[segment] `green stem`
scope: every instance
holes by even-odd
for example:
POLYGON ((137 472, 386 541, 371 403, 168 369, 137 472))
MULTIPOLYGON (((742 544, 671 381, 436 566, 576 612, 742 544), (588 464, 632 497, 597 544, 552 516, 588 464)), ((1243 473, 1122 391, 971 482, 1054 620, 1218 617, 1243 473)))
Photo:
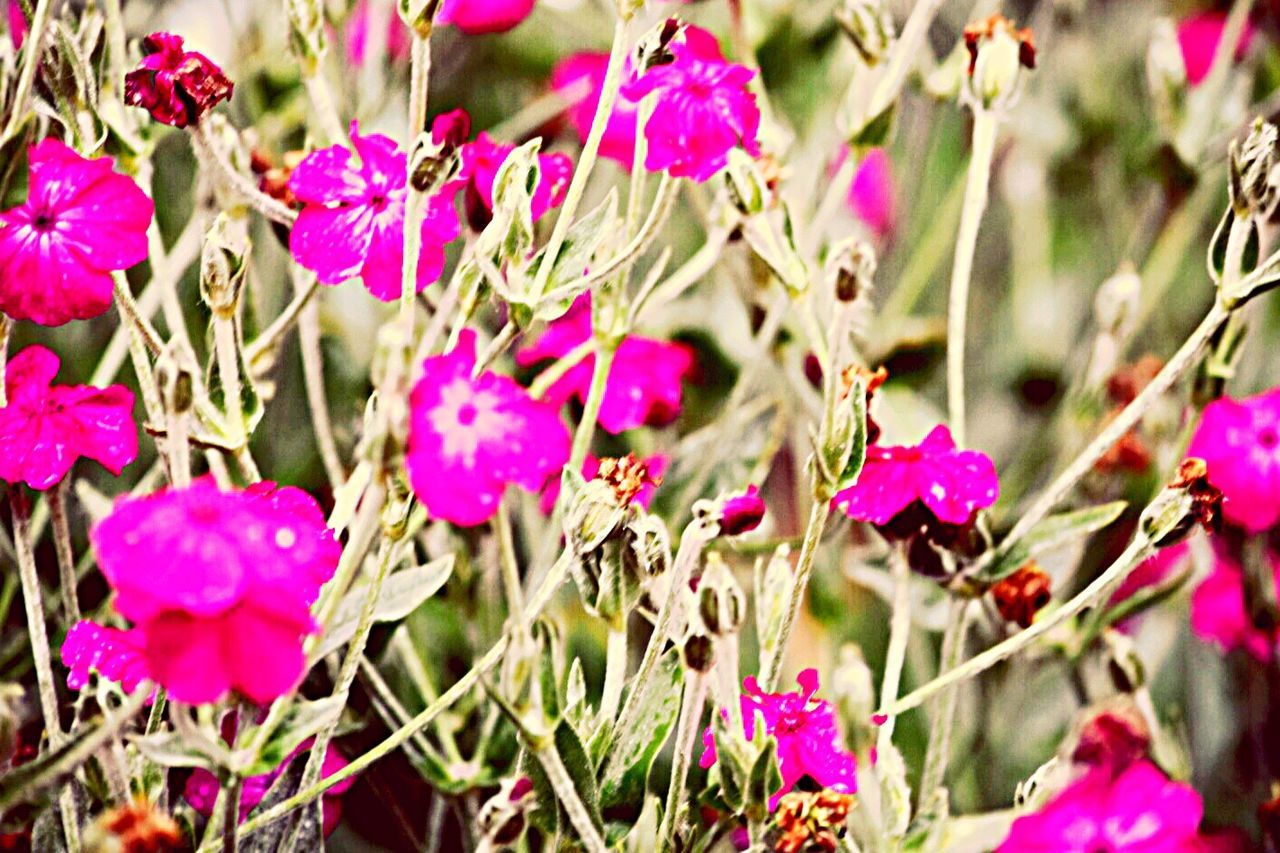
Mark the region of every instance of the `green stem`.
POLYGON ((495 531, 497 535, 500 567, 507 603, 509 616, 517 622, 522 622, 524 606, 523 591, 519 574, 519 568, 515 551, 510 513, 506 500, 501 500, 499 504, 495 520, 495 531))
POLYGON ((628 662, 628 633, 624 622, 621 628, 610 627, 607 635, 605 676, 599 713, 597 717, 601 724, 613 724, 618 711, 625 682, 628 662))
POLYGON ((46 493, 52 522, 52 530, 59 570, 59 586, 67 625, 71 626, 80 620, 80 612, 77 594, 77 578, 65 503, 66 494, 70 481, 65 478, 46 493))
POLYGON ((530 396, 537 400, 543 397, 552 386, 571 370, 593 353, 596 345, 594 339, 588 339, 575 347, 540 373, 529 388, 530 396))
POLYGON ((243 174, 232 165, 206 121, 199 124, 191 135, 193 146, 201 163, 212 170, 225 188, 232 192, 250 207, 268 219, 291 227, 297 217, 296 212, 270 196, 266 195, 243 174))
POLYGON ((671 775, 659 838, 659 851, 666 851, 674 849, 678 829, 680 825, 684 794, 696 737, 701 729, 702 713, 708 688, 708 678, 706 673, 690 671, 685 682, 673 753, 671 775))
POLYGON ((243 447, 248 441, 242 401, 242 385, 234 316, 215 311, 213 321, 216 363, 222 383, 224 412, 231 443, 238 448, 243 447))
MULTIPOLYGON (((890 634, 880 695, 880 705, 892 702, 898 697, 910 630, 910 570, 905 553, 895 548, 890 562, 894 583, 893 606, 890 627, 890 634)), ((897 716, 888 716, 880 727, 877 738, 877 746, 883 753, 891 745, 897 716)))
POLYGON ((223 814, 223 841, 222 848, 224 853, 236 853, 238 846, 238 823, 243 781, 240 777, 236 776, 226 788, 225 808, 223 814))
MULTIPOLYGON (((601 341, 597 337, 597 344, 592 379, 582 416, 574 435, 570 459, 566 466, 575 473, 581 470, 591 444, 606 388, 609 374, 617 348, 617 342, 612 340, 607 342, 601 341)), ((562 497, 567 491, 562 491, 562 497)))
POLYGON ((9 116, 0 139, 4 141, 11 139, 19 124, 25 120, 34 84, 50 22, 54 0, 39 0, 34 12, 24 43, 23 63, 9 108, 9 116))
POLYGON ((590 853, 605 853, 607 847, 583 802, 553 742, 532 750, 543 768, 550 784, 565 810, 578 835, 577 842, 590 853))
POLYGON ((346 478, 346 472, 338 452, 328 405, 324 379, 324 368, 318 303, 311 303, 301 311, 298 322, 299 334, 299 345, 303 367, 304 384, 315 437, 324 469, 332 487, 339 488, 346 478))
MULTIPOLYGON (((935 792, 943 785, 948 762, 959 692, 957 685, 943 691, 935 703, 935 712, 929 734, 919 790, 919 807, 924 808, 931 802, 935 792)), ((959 666, 963 660, 968 622, 967 617, 967 599, 957 597, 952 600, 940 654, 939 672, 947 672, 959 666)))
POLYGON ((779 683, 789 637, 797 620, 804 601, 808 583, 812 573, 814 559, 830 510, 830 500, 822 497, 816 497, 812 506, 790 593, 790 599, 784 614, 776 645, 765 669, 761 674, 761 682, 766 693, 774 691, 779 683))

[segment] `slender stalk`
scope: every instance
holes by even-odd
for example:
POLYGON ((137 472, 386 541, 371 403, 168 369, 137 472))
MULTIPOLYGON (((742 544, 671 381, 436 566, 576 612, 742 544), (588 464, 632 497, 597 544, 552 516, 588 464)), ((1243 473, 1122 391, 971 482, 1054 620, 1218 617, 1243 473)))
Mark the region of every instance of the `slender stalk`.
POLYGON ((14 321, 7 315, 0 315, 0 408, 8 407, 6 383, 4 380, 7 370, 8 350, 14 321))
POLYGON ((606 648, 606 667, 600 707, 597 718, 603 724, 612 724, 618 711, 625 682, 628 662, 628 633, 625 624, 621 628, 609 627, 606 648))
POLYGON ((338 451, 331 420, 324 381, 324 369, 318 304, 312 302, 300 312, 298 321, 300 349, 303 367, 304 383, 314 433, 323 465, 331 485, 336 488, 346 480, 346 473, 338 451))
MULTIPOLYGON (((425 196, 414 187, 410 173, 404 221, 404 254, 402 272, 402 287, 399 305, 399 319, 406 329, 407 340, 413 340, 418 264, 421 251, 421 233, 426 201, 425 196)), ((409 138, 411 149, 416 148, 415 140, 427 127, 429 84, 432 60, 430 42, 430 21, 425 32, 414 32, 411 50, 411 77, 409 107, 409 138)), ((407 166, 411 173, 416 164, 410 156, 407 166)))
MULTIPOLYGON (((910 630, 910 570, 905 553, 895 547, 890 564, 894 582, 893 606, 890 627, 890 634, 880 695, 880 705, 893 702, 898 697, 910 630)), ((883 752, 891 745, 896 722, 896 716, 888 716, 880 727, 877 737, 877 746, 883 752)))
POLYGON ((208 122, 201 122, 191 135, 193 146, 202 164, 211 169, 224 187, 231 191, 246 204, 267 218, 285 225, 292 225, 297 217, 296 212, 264 193, 243 174, 232 165, 213 133, 208 122))
MULTIPOLYGON (((616 353, 617 341, 602 342, 598 338, 592 379, 582 416, 574 435, 570 459, 566 466, 573 471, 580 471, 583 465, 592 440, 607 385, 608 376, 616 353)), ((567 491, 562 489, 561 498, 567 491)))
POLYGON ((307 308, 312 305, 320 287, 318 280, 314 274, 307 274, 305 284, 295 284, 295 294, 293 299, 273 322, 250 343, 245 348, 245 361, 252 366, 268 352, 277 347, 283 338, 295 324, 302 325, 307 308))
POLYGON ((812 573, 814 559, 830 510, 830 500, 816 498, 811 509, 791 589, 791 596, 778 637, 777 645, 764 670, 761 674, 761 682, 766 693, 774 691, 780 679, 788 641, 804 601, 808 583, 812 573))
POLYGON ((595 343, 594 339, 588 339, 575 347, 540 373, 529 387, 529 394, 535 399, 539 399, 545 395, 553 385, 561 379, 566 374, 593 353, 595 349, 595 343))
MULTIPOLYGON (((929 735, 919 789, 919 807, 924 809, 944 782, 959 695, 959 687, 954 685, 943 691, 935 703, 935 711, 929 735)), ((967 612, 969 603, 967 599, 955 598, 952 602, 940 654, 939 672, 945 672, 956 668, 963 660, 968 623, 967 612)))
POLYGON ((243 780, 238 776, 226 787, 225 808, 223 814, 223 842, 222 847, 223 853, 235 853, 238 849, 238 824, 240 804, 243 785, 243 780))
POLYGON ((577 841, 590 853, 604 853, 607 849, 605 843, 581 799, 557 750, 552 743, 532 750, 543 767, 548 780, 561 803, 578 835, 577 841))
POLYGON ((661 829, 659 833, 659 851, 674 850, 677 832, 679 828, 686 784, 696 737, 701 729, 702 713, 709 684, 707 673, 690 671, 685 681, 674 746, 671 775, 661 829))
POLYGON ((878 115, 896 99, 901 91, 913 64, 918 59, 920 49, 924 45, 930 24, 945 0, 917 0, 898 38, 890 50, 885 70, 872 94, 866 118, 871 119, 878 115))
MULTIPOLYGON (((347 144, 347 136, 336 107, 332 93, 317 62, 316 67, 303 73, 302 80, 316 115, 322 134, 330 144, 347 144)), ((308 64, 303 62, 303 68, 307 70, 308 64)), ((371 58, 370 64, 375 64, 371 58)))
POLYGON ((14 530, 14 541, 37 680, 39 702, 44 723, 51 744, 55 746, 61 743, 63 733, 59 718, 56 689, 52 666, 43 599, 43 588, 39 578, 28 527, 30 507, 26 495, 17 491, 18 487, 11 487, 10 501, 14 530))
POLYGON ((25 121, 33 90, 35 78, 40 62, 55 0, 38 0, 24 43, 23 63, 9 108, 10 112, 0 139, 6 141, 11 139, 19 124, 25 121))
MULTIPOLYGON (((586 278, 588 289, 620 272, 627 269, 654 241, 673 208, 679 189, 679 181, 664 173, 660 183, 654 205, 642 226, 631 241, 620 251, 597 269, 592 269, 586 278)), ((580 287, 576 282, 573 287, 580 287)))
POLYGON ((59 585, 66 621, 69 626, 81 620, 77 594, 77 578, 65 503, 66 493, 70 484, 70 480, 65 478, 47 492, 53 535, 59 570, 59 585))
POLYGON ((242 386, 234 317, 214 312, 213 323, 216 362, 223 388, 223 407, 231 441, 236 447, 243 447, 248 440, 242 402, 242 386))

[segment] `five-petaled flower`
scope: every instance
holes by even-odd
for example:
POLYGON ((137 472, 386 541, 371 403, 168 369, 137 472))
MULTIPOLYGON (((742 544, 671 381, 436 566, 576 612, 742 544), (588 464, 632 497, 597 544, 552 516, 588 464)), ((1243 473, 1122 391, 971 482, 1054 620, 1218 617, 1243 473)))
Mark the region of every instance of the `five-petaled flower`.
POLYGON ((536 493, 569 459, 570 437, 554 406, 535 400, 512 379, 487 371, 473 377, 476 360, 474 331, 464 330, 452 352, 428 358, 410 398, 410 422, 406 460, 411 486, 432 517, 471 527, 492 518, 509 483, 536 493))
POLYGON ((231 97, 234 85, 214 62, 201 53, 185 50, 182 36, 158 31, 145 37, 142 42, 143 59, 141 65, 125 76, 125 103, 146 109, 156 121, 181 128, 197 124, 203 115, 218 103, 231 97))
POLYGON ((138 450, 137 433, 132 417, 134 394, 119 384, 102 389, 88 386, 52 386, 61 361, 53 352, 36 344, 23 349, 9 361, 5 375, 7 405, 0 409, 0 479, 10 483, 24 482, 33 489, 46 490, 58 484, 80 457, 93 459, 117 475, 136 458, 138 450))
POLYGON ((1210 482, 1224 493, 1222 510, 1225 521, 1253 533, 1267 529, 1280 521, 1280 387, 1262 394, 1241 400, 1222 398, 1205 407, 1201 422, 1188 449, 1189 456, 1203 459, 1207 466, 1210 482))
POLYGON ((28 320, 47 326, 59 326, 69 321, 97 317, 110 307, 113 290, 112 272, 130 268, 148 256, 147 232, 155 209, 152 202, 131 179, 114 171, 112 157, 86 159, 58 140, 46 139, 29 149, 29 192, 25 203, 0 213, 0 311, 15 319, 28 320))

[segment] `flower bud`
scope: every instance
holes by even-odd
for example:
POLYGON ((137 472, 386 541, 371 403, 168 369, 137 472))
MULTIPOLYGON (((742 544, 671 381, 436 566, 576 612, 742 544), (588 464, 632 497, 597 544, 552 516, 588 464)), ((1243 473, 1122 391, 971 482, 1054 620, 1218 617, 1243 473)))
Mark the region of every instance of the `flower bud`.
POLYGON ((669 569, 671 562, 671 550, 669 536, 666 526, 658 516, 645 514, 629 523, 626 528, 625 546, 622 555, 624 567, 637 578, 648 579, 659 577, 669 569))
POLYGON ((470 134, 470 119, 465 110, 460 109, 440 115, 434 120, 430 133, 419 136, 410 154, 410 180, 415 190, 431 196, 440 191, 458 176, 461 166, 460 149, 470 134))
MULTIPOLYGON (((658 23, 640 37, 634 51, 636 73, 640 75, 652 67, 669 64, 675 60, 669 48, 673 41, 683 33, 685 26, 678 18, 670 17, 658 23)), ((634 4, 635 0, 619 0, 619 2, 634 4)))
POLYGON ((415 32, 418 38, 426 39, 430 36, 436 14, 442 4, 442 0, 398 0, 398 12, 405 25, 415 32))
POLYGON ((1236 215, 1242 219, 1251 215, 1263 218, 1269 217, 1280 197, 1280 167, 1277 163, 1277 143, 1280 133, 1275 125, 1257 118, 1244 142, 1233 140, 1229 149, 1229 163, 1231 200, 1236 215))
POLYGON ((759 526, 766 512, 766 507, 755 485, 751 485, 743 492, 721 498, 721 507, 719 523, 720 534, 724 536, 736 536, 753 530, 759 526))
POLYGON ((851 239, 840 242, 834 247, 827 261, 827 276, 837 300, 846 303, 854 302, 861 297, 869 295, 873 287, 877 264, 876 254, 873 248, 865 242, 851 239))
POLYGON ((1051 601, 1051 582, 1049 577, 1034 561, 1030 561, 993 585, 990 592, 1000 614, 1006 621, 1014 622, 1024 629, 1030 627, 1037 612, 1051 601))
POLYGON ((698 614, 704 626, 713 635, 722 636, 736 633, 744 620, 747 606, 745 595, 728 566, 718 553, 712 552, 707 555, 706 566, 697 587, 698 614))
POLYGON ((681 648, 683 661, 688 669, 700 673, 707 673, 712 669, 715 659, 715 644, 713 638, 704 633, 692 629, 686 637, 681 648))
POLYGON ((532 781, 526 776, 504 779, 498 791, 481 807, 476 819, 476 823, 484 840, 495 850, 514 846, 524 834, 527 824, 527 813, 537 804, 532 781))
POLYGON ((870 66, 878 64, 886 55, 896 36, 893 20, 881 0, 842 0, 835 10, 835 18, 865 63, 870 66))
POLYGON ((740 149, 734 148, 728 154, 728 165, 724 173, 728 188, 728 195, 734 206, 743 216, 751 216, 760 214, 765 210, 766 202, 770 195, 768 180, 756 160, 740 149))
POLYGON ((201 270, 200 285, 202 298, 214 313, 224 317, 232 316, 237 308, 246 270, 245 261, 251 247, 245 217, 222 212, 217 217, 205 236, 201 257, 201 270))
POLYGON ((1036 64, 1034 38, 1030 29, 1016 29, 1011 21, 997 14, 984 21, 966 26, 963 35, 964 43, 969 55, 968 78, 965 91, 972 102, 984 108, 1002 107, 1011 104, 1019 92, 1023 68, 1034 69, 1036 64))
POLYGON ((1157 547, 1167 547, 1187 537, 1198 523, 1208 531, 1220 530, 1222 520, 1223 493, 1209 482, 1206 461, 1195 457, 1188 457, 1182 461, 1176 478, 1144 509, 1138 525, 1144 536, 1157 547))
POLYGON ((1093 715, 1081 726, 1071 758, 1074 763, 1105 770, 1114 777, 1132 764, 1146 756, 1151 744, 1151 732, 1148 723, 1132 700, 1126 697, 1116 701, 1113 706, 1093 715))
POLYGON ((177 415, 185 414, 190 411, 194 403, 193 380, 193 373, 186 365, 178 348, 170 343, 157 361, 156 368, 156 379, 162 394, 164 407, 169 413, 177 415))
POLYGON ((625 505, 619 502, 612 486, 598 478, 586 483, 572 498, 564 517, 563 528, 567 543, 577 554, 588 554, 600 547, 620 526, 625 515, 625 505))

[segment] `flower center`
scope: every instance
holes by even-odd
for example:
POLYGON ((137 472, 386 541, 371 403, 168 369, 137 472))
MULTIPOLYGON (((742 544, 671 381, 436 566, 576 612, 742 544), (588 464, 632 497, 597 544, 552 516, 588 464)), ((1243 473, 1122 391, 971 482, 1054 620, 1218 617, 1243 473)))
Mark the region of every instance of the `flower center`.
POLYGON ((39 231, 44 232, 52 231, 56 224, 56 220, 50 212, 42 209, 38 211, 32 219, 32 227, 39 231))
POLYGON ((1274 428, 1263 428, 1258 435, 1258 442, 1264 448, 1270 450, 1275 449, 1280 443, 1280 433, 1274 428))
POLYGON ((465 426, 469 426, 474 423, 478 415, 478 411, 475 405, 471 403, 466 403, 458 408, 457 419, 458 423, 465 426))

